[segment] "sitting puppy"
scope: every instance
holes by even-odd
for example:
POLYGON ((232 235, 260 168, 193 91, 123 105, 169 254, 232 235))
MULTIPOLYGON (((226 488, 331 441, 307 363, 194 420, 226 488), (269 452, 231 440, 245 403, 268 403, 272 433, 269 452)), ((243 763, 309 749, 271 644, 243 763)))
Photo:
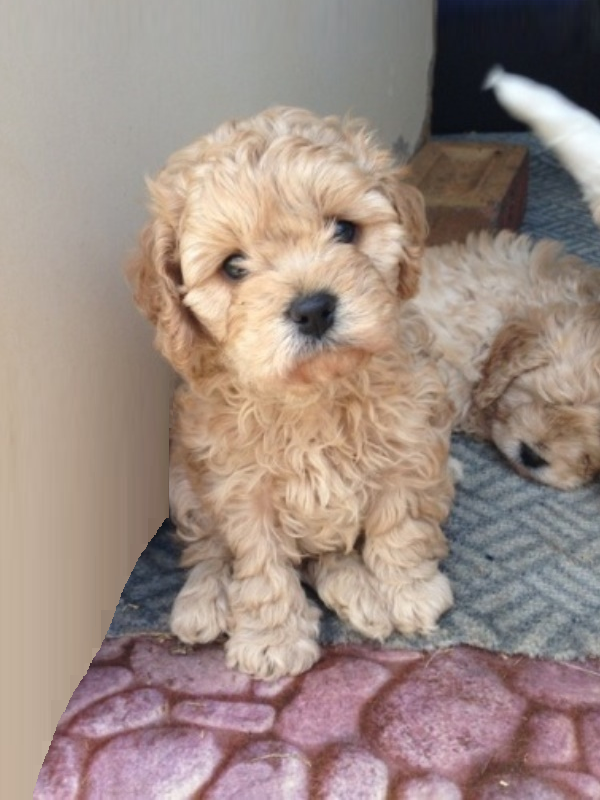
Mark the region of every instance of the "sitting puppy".
POLYGON ((277 107, 245 121, 228 123, 174 155, 150 187, 153 217, 142 235, 141 253, 128 270, 138 306, 156 327, 156 345, 183 379, 174 401, 171 435, 170 504, 184 550, 183 565, 192 568, 172 610, 171 630, 185 643, 208 642, 226 632, 227 664, 258 677, 271 678, 303 672, 318 659, 318 611, 308 603, 298 575, 301 564, 322 600, 365 636, 382 640, 394 631, 428 633, 452 601, 449 582, 437 569, 448 548, 439 525, 447 516, 453 495, 448 459, 452 412, 440 374, 426 354, 428 333, 414 308, 406 306, 418 287, 425 228, 421 195, 404 182, 404 173, 358 122, 318 118, 303 110, 277 107))
POLYGON ((434 352, 446 376, 457 414, 455 427, 480 438, 491 440, 522 475, 560 489, 571 489, 587 483, 600 473, 600 270, 589 266, 574 256, 564 254, 559 243, 545 240, 535 243, 528 237, 504 231, 495 238, 488 234, 473 235, 464 243, 429 248, 424 259, 421 289, 414 302, 426 319, 435 339, 434 352))

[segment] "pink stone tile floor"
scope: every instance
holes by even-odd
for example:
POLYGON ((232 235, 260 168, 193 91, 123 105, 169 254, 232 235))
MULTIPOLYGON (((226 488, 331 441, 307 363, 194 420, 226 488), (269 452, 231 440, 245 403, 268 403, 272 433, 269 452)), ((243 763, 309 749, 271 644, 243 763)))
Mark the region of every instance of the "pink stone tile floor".
POLYGON ((221 646, 185 648, 172 639, 143 637, 105 641, 62 716, 35 789, 34 800, 184 799, 235 800, 377 800, 387 798, 411 800, 600 800, 600 660, 569 664, 498 655, 463 647, 428 654, 351 646, 328 648, 319 664, 303 676, 263 684, 226 668, 221 646))

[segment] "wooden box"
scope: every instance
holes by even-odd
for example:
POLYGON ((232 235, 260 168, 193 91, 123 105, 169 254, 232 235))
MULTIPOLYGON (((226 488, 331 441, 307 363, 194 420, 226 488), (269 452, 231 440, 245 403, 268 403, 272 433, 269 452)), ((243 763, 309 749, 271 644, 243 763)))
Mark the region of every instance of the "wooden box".
POLYGON ((527 147, 495 143, 465 142, 436 142, 428 142, 414 157, 410 163, 411 175, 409 179, 424 194, 429 228, 428 244, 432 245, 464 240, 470 231, 487 229, 495 232, 503 228, 517 230, 521 225, 525 211, 527 194, 529 156, 527 147))

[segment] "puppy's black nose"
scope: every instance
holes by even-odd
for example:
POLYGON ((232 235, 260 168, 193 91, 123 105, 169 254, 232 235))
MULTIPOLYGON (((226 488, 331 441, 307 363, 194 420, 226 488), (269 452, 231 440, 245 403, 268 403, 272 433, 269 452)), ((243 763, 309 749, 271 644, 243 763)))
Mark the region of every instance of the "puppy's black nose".
POLYGON ((548 466, 548 462, 528 445, 524 442, 521 442, 519 450, 519 458, 524 467, 531 469, 536 469, 544 466, 548 466))
POLYGON ((301 333, 308 337, 320 338, 334 325, 337 302, 336 297, 326 292, 320 292, 312 294, 301 296, 293 300, 289 307, 288 312, 289 317, 296 325, 301 333))

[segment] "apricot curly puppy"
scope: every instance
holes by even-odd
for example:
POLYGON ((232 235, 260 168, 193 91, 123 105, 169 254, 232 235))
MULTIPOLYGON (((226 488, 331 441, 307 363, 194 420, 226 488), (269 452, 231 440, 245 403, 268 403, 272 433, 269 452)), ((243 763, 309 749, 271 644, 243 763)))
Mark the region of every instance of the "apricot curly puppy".
POLYGON ((420 291, 414 301, 433 333, 435 345, 432 351, 447 379, 449 392, 456 409, 456 428, 494 443, 516 470, 525 477, 564 490, 582 486, 600 476, 600 270, 565 252, 562 244, 503 231, 495 236, 485 232, 471 235, 464 244, 455 243, 428 248, 424 257, 420 291))
POLYGON ((440 527, 454 496, 448 461, 451 412, 441 378, 425 354, 428 333, 414 309, 403 314, 403 305, 417 291, 424 236, 424 215, 420 194, 404 183, 404 173, 359 122, 317 117, 304 110, 277 107, 245 121, 228 123, 174 155, 150 187, 153 217, 143 233, 141 252, 129 271, 139 306, 156 327, 156 345, 184 380, 175 396, 172 423, 170 497, 172 514, 185 547, 183 565, 192 569, 172 611, 171 629, 184 643, 207 642, 226 632, 227 664, 266 679, 308 670, 318 657, 318 610, 309 604, 299 581, 301 565, 323 601, 365 636, 382 640, 394 631, 428 633, 452 602, 450 585, 437 566, 448 549, 440 527))

